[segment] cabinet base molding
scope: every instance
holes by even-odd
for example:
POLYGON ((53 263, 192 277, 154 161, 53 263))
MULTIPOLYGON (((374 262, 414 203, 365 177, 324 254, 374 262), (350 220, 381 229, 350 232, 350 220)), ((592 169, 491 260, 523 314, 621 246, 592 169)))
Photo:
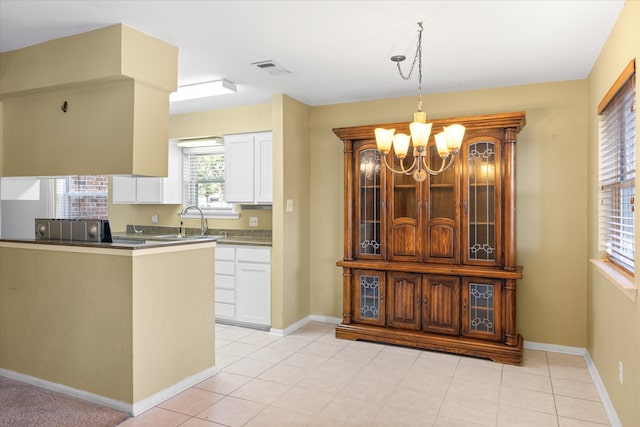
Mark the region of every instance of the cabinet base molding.
POLYGON ((342 323, 336 326, 336 339, 359 340, 383 343, 444 352, 489 359, 495 362, 521 366, 523 354, 523 337, 518 334, 516 346, 509 346, 500 342, 490 342, 455 336, 438 335, 415 331, 411 331, 394 328, 373 326, 358 324, 346 324, 342 323))

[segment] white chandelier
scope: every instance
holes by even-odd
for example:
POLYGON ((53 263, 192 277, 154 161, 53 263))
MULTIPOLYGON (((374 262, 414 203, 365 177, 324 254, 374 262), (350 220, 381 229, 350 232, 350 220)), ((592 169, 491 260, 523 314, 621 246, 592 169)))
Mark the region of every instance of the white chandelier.
POLYGON ((415 180, 420 182, 425 180, 428 174, 435 175, 440 174, 450 167, 461 146, 465 130, 464 126, 456 124, 445 127, 443 131, 435 135, 436 148, 442 162, 440 168, 436 169, 429 168, 427 160, 427 147, 431 133, 432 123, 426 123, 426 113, 422 111, 422 35, 423 29, 422 22, 418 22, 418 38, 415 56, 408 75, 404 76, 399 63, 407 58, 402 55, 391 56, 391 60, 395 62, 401 77, 406 80, 410 79, 417 61, 418 65, 418 83, 419 95, 418 110, 414 114, 414 120, 410 125, 410 136, 402 133, 395 134, 395 129, 376 128, 374 132, 378 151, 382 154, 385 166, 394 173, 412 175, 415 180), (396 156, 400 161, 400 170, 396 170, 387 163, 386 156, 391 150, 392 146, 396 156), (413 164, 407 168, 404 164, 411 140, 413 144, 413 164))

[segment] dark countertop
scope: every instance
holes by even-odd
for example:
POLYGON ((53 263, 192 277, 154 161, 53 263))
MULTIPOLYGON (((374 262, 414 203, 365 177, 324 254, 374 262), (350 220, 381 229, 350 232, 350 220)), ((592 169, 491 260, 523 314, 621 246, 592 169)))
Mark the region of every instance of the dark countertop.
POLYGON ((198 243, 213 242, 217 239, 213 238, 201 239, 163 240, 127 239, 126 238, 120 239, 113 243, 88 242, 82 241, 43 240, 29 239, 0 239, 1 242, 23 243, 45 245, 70 246, 99 248, 118 249, 146 249, 184 245, 198 243))
MULTIPOLYGON (((217 230, 213 229, 208 231, 205 237, 214 238, 219 245, 243 245, 272 247, 272 238, 270 230, 217 230)), ((135 233, 133 226, 127 226, 127 232, 112 232, 113 238, 136 240, 148 240, 165 239, 161 236, 172 235, 176 235, 178 229, 173 227, 162 227, 136 226, 135 229, 142 232, 135 233)), ((187 235, 186 239, 193 238, 201 239, 203 237, 199 235, 199 230, 190 228, 186 229, 187 235)))

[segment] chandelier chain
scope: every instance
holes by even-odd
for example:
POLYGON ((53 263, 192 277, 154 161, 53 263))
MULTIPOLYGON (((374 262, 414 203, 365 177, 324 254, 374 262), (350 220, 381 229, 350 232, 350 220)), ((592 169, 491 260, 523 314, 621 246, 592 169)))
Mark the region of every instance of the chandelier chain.
POLYGON ((418 63, 418 82, 419 98, 418 107, 419 111, 422 111, 422 41, 423 23, 418 21, 419 30, 418 31, 418 37, 416 45, 416 52, 411 66, 407 75, 404 74, 402 70, 400 65, 400 61, 396 61, 397 68, 400 75, 404 80, 409 80, 411 77, 415 68, 416 63, 418 63))

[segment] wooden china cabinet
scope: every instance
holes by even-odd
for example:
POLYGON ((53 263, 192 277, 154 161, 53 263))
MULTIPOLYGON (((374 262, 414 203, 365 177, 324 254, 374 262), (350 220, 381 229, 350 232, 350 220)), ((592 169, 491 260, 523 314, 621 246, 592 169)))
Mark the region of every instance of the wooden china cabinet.
MULTIPOLYGON (((516 136, 525 124, 525 112, 433 120, 432 134, 440 132, 443 126, 458 123, 467 127, 463 144, 452 166, 443 173, 418 182, 411 175, 395 174, 386 168, 376 147, 373 125, 334 129, 334 133, 344 142, 344 259, 337 263, 343 270, 344 301, 343 320, 336 330, 337 338, 367 340, 488 358, 500 363, 522 364, 522 338, 516 330, 516 281, 522 278, 522 267, 516 265, 515 246, 515 150, 516 136)), ((438 168, 441 162, 430 142, 428 158, 432 169, 438 168)), ((409 133, 409 123, 394 123, 381 126, 396 129, 396 133, 409 133)), ((386 161, 400 168, 391 151, 386 161)), ((410 165, 412 160, 409 154, 405 164, 410 165)))

